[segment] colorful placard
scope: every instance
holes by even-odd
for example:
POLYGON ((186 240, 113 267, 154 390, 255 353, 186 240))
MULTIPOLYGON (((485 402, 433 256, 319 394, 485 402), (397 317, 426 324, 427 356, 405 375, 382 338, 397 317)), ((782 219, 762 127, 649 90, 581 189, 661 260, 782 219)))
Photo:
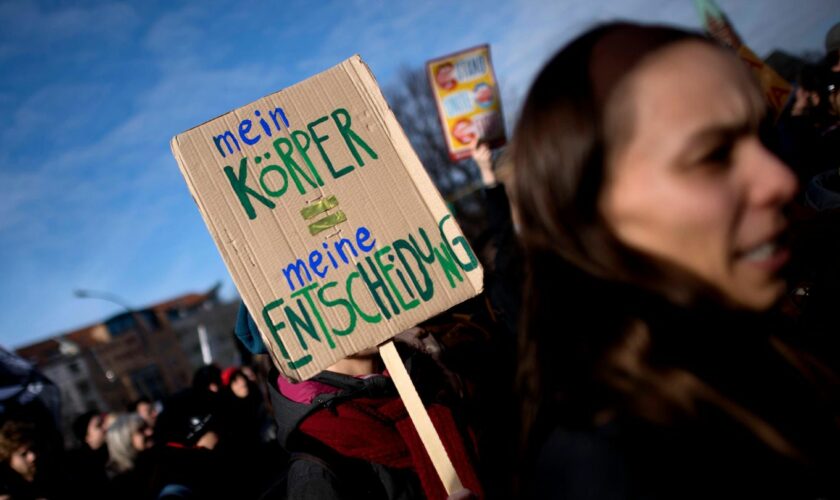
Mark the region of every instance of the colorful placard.
POLYGON ((485 141, 493 148, 503 145, 506 141, 499 88, 492 67, 489 45, 483 45, 429 61, 426 65, 428 79, 437 104, 439 118, 451 160, 457 161, 471 156, 471 144, 477 139, 485 141))

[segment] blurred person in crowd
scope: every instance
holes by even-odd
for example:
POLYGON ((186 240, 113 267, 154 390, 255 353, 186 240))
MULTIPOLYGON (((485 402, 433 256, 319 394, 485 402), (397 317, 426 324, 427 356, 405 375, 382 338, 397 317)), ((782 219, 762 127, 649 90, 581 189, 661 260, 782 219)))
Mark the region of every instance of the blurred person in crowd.
POLYGON ((234 476, 249 476, 253 480, 247 485, 243 486, 242 496, 256 495, 266 488, 283 462, 276 444, 270 440, 276 439, 276 433, 268 431, 274 424, 258 386, 248 378, 245 371, 240 367, 229 367, 222 372, 221 379, 223 388, 220 392, 219 421, 219 445, 217 449, 226 464, 230 474, 234 476))
POLYGON ((777 125, 779 133, 779 154, 795 171, 802 187, 806 189, 815 176, 827 171, 840 168, 840 118, 838 102, 840 79, 840 73, 835 73, 820 65, 805 65, 800 72, 792 104, 782 114, 777 125))
POLYGON ((36 425, 40 440, 44 446, 54 450, 63 450, 63 438, 60 431, 61 413, 61 396, 59 388, 45 376, 30 362, 0 347, 0 419, 26 421, 36 425))
MULTIPOLYGON (((503 472, 511 469, 510 459, 516 443, 516 436, 509 432, 516 419, 516 408, 513 387, 516 359, 516 336, 524 277, 522 253, 516 237, 515 223, 508 196, 510 167, 503 152, 492 152, 486 141, 478 139, 472 143, 472 157, 480 172, 487 225, 482 237, 471 243, 479 250, 484 268, 484 292, 479 298, 487 304, 488 316, 480 309, 470 316, 475 325, 480 325, 488 333, 482 340, 456 349, 449 345, 445 361, 447 366, 458 373, 465 384, 467 392, 466 400, 481 459, 482 482, 489 498, 508 498, 511 493, 510 475, 503 472)), ((464 334, 464 325, 457 328, 464 334)), ((445 341, 449 335, 439 337, 445 341)))
POLYGON ((258 381, 257 376, 253 368, 249 365, 243 365, 238 368, 244 374, 248 381, 255 383, 258 381))
POLYGON ((193 377, 192 387, 197 393, 202 394, 211 393, 218 394, 222 386, 221 371, 218 366, 211 364, 197 369, 193 377))
POLYGON ((476 139, 472 144, 472 157, 479 169, 486 204, 487 222, 486 232, 490 239, 491 258, 482 258, 482 264, 485 269, 485 288, 499 321, 507 328, 511 335, 515 334, 521 299, 521 285, 523 276, 521 266, 521 254, 515 234, 515 226, 505 184, 497 179, 494 156, 486 141, 476 139))
POLYGON ((222 383, 232 396, 238 399, 247 399, 251 393, 249 389, 249 380, 241 368, 229 367, 222 372, 221 377, 222 383))
POLYGON ((231 367, 222 372, 221 413, 222 423, 221 427, 225 443, 225 448, 233 453, 248 456, 256 456, 261 445, 261 433, 266 415, 261 395, 256 387, 239 368, 231 367))
POLYGON ((195 399, 202 407, 207 407, 209 412, 218 415, 218 407, 222 399, 221 391, 223 387, 220 368, 214 364, 199 367, 194 374, 190 391, 190 397, 195 399))
POLYGON ((149 454, 149 450, 153 443, 152 438, 153 432, 139 415, 132 413, 123 413, 117 415, 108 428, 106 435, 106 441, 110 457, 108 464, 108 471, 111 477, 112 488, 118 498, 142 498, 141 494, 149 480, 149 472, 147 467, 138 466, 149 454))
POLYGON ((155 423, 158 413, 158 409, 155 403, 146 397, 141 397, 129 405, 128 410, 129 412, 138 414, 146 423, 150 428, 154 428, 155 423))
POLYGON ((109 488, 109 482, 106 470, 110 457, 106 443, 106 436, 105 415, 93 409, 81 415, 74 420, 72 427, 73 433, 79 443, 78 447, 70 451, 67 456, 66 463, 69 476, 72 482, 72 488, 87 498, 110 498, 112 494, 109 488))
POLYGON ((813 162, 820 170, 815 176, 811 178, 805 188, 805 199, 809 207, 819 211, 836 209, 840 208, 840 72, 833 72, 821 66, 818 70, 816 81, 818 102, 825 103, 824 121, 817 122, 812 129, 813 133, 811 142, 805 142, 807 149, 801 148, 803 156, 813 162))
MULTIPOLYGON (((206 392, 194 389, 187 389, 166 400, 155 427, 156 446, 137 464, 147 479, 145 485, 146 498, 253 498, 252 489, 253 478, 245 471, 235 468, 236 464, 229 460, 219 450, 224 438, 224 424, 219 414, 221 404, 207 398, 206 392)), ((248 457, 236 457, 241 461, 248 457)), ((203 382, 196 387, 204 388, 203 382)))
POLYGON ((139 453, 150 448, 152 444, 153 431, 139 415, 125 413, 117 415, 114 421, 107 430, 106 435, 107 448, 110 456, 109 467, 115 474, 126 472, 132 469, 139 453))
MULTIPOLYGON (((277 422, 279 442, 291 455, 288 471, 261 497, 267 500, 278 498, 352 498, 383 499, 446 498, 445 491, 419 438, 391 379, 383 373, 378 351, 372 348, 343 359, 309 380, 293 384, 273 369, 269 393, 277 422)), ((400 344, 406 363, 412 370, 412 378, 458 474, 465 488, 480 495, 481 489, 473 465, 474 458, 469 436, 459 426, 450 407, 453 401, 447 398, 446 381, 437 364, 424 354, 400 344)), ((242 305, 235 333, 255 354, 267 352, 255 324, 242 305)))
POLYGON ((14 500, 22 499, 59 498, 61 492, 60 485, 41 468, 41 454, 37 431, 35 425, 27 422, 7 420, 0 427, 0 498, 8 498, 14 500))
POLYGON ((796 176, 764 147, 757 134, 766 106, 746 67, 734 55, 701 36, 666 27, 609 24, 587 31, 556 54, 542 69, 528 93, 509 151, 514 165, 514 198, 527 265, 519 369, 525 458, 521 468, 523 492, 541 498, 835 498, 839 494, 838 378, 788 332, 778 315, 768 312, 786 292, 783 270, 789 258, 786 211, 796 192, 796 176))
POLYGON ((75 419, 72 425, 72 429, 75 437, 82 446, 87 449, 95 452, 104 451, 107 457, 107 446, 105 446, 106 435, 105 416, 96 410, 91 410, 81 415, 75 419))

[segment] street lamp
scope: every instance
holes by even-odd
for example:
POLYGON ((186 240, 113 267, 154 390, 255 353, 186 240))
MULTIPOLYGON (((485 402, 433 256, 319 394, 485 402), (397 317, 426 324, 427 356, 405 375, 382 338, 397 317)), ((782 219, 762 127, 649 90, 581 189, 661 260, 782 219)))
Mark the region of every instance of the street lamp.
POLYGON ((121 297, 113 293, 91 290, 77 289, 72 293, 79 298, 88 298, 104 300, 118 305, 123 308, 126 312, 130 314, 136 324, 142 346, 145 353, 148 353, 148 348, 147 339, 149 332, 140 314, 121 297))
MULTIPOLYGON (((113 293, 90 290, 78 289, 73 292, 77 298, 88 298, 104 300, 120 306, 132 317, 137 327, 137 333, 145 356, 150 357, 149 348, 147 339, 149 332, 139 313, 126 301, 117 295, 113 293)), ((114 373, 111 369, 103 370, 107 380, 114 383, 116 377, 114 373)), ((101 368, 104 368, 98 358, 95 351, 93 349, 94 356, 101 368)))
POLYGON ((133 308, 124 300, 120 297, 112 293, 80 289, 78 289, 73 292, 76 297, 81 298, 91 298, 105 300, 116 304, 120 306, 130 313, 134 312, 133 308))

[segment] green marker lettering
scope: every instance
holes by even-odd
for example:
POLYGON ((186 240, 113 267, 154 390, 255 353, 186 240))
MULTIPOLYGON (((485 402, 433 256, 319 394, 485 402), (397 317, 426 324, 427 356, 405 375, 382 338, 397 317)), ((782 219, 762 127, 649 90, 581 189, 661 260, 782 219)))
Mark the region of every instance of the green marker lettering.
POLYGON ((434 248, 434 252, 441 266, 445 273, 451 288, 455 288, 455 283, 453 279, 454 275, 460 283, 464 280, 460 273, 458 264, 456 264, 456 260, 449 247, 442 243, 441 242, 440 248, 436 247, 434 248))
POLYGON ((434 284, 421 259, 413 246, 404 240, 399 239, 393 242, 394 249, 397 256, 400 260, 414 287, 419 293, 423 301, 428 301, 434 296, 434 284), (414 272, 408 262, 404 254, 407 252, 414 258, 418 268, 423 276, 425 286, 421 286, 414 272))
MULTIPOLYGON (((401 306, 402 306, 403 310, 408 310, 418 306, 419 304, 419 300, 415 299, 407 303, 405 301, 395 285, 389 273, 396 267, 392 264, 384 263, 381 258, 386 254, 391 251, 391 246, 385 246, 374 253, 374 257, 386 280, 401 306)), ((394 255, 388 255, 392 261, 394 260, 394 255)))
POLYGON ((371 295, 376 303, 379 309, 387 319, 391 319, 391 313, 381 300, 379 291, 381 291, 390 304, 394 314, 398 315, 400 312, 389 290, 379 272, 372 259, 369 256, 364 258, 371 272, 369 275, 362 263, 358 263, 356 267, 360 274, 371 295), (373 274, 373 279, 370 278, 373 274))
POLYGON ((300 314, 296 312, 289 306, 285 306, 284 311, 298 339, 299 343, 304 350, 309 350, 304 338, 301 333, 301 329, 307 333, 312 339, 319 342, 322 340, 318 337, 316 328, 310 316, 301 299, 297 299, 297 303, 300 314))
POLYGON ((380 322, 382 319, 382 315, 378 313, 374 315, 368 315, 359 307, 358 303, 354 300, 352 292, 352 283, 354 279, 360 278, 360 273, 354 271, 347 276, 346 287, 347 295, 355 310, 359 315, 363 319, 368 323, 374 324, 380 322))
POLYGON ((428 255, 424 254, 414 237, 414 235, 409 235, 409 240, 412 244, 416 250, 417 254, 424 262, 428 264, 432 264, 435 259, 435 255, 430 241, 428 236, 422 226, 418 231, 423 240, 428 251, 428 255))
POLYGON ((307 364, 312 361, 312 356, 308 354, 295 361, 291 361, 288 353, 278 333, 281 330, 286 327, 284 322, 275 323, 270 316, 271 311, 283 305, 284 299, 279 299, 268 304, 263 308, 262 315, 266 325, 271 333, 272 337, 278 346, 283 357, 288 360, 288 366, 293 369, 299 368, 307 364))
POLYGON ((302 177, 311 187, 316 188, 325 184, 314 167, 310 165, 310 171, 315 180, 311 179, 297 163, 292 156, 293 152, 293 147, 291 142, 285 137, 280 137, 273 142, 275 150, 282 160, 297 188, 300 194, 305 194, 306 192, 301 182, 300 177, 302 177))
POLYGON ((313 289, 318 287, 318 282, 309 285, 299 290, 291 295, 291 298, 295 298, 296 296, 303 295, 306 299, 309 306, 311 308, 329 346, 333 349, 335 348, 335 344, 325 323, 319 309, 316 305, 310 293, 313 289))
POLYGON ((249 219, 254 220, 257 215, 249 197, 255 198, 266 206, 271 209, 275 208, 275 204, 261 194, 246 185, 247 175, 247 157, 243 157, 240 163, 239 176, 237 177, 231 166, 224 166, 224 171, 230 183, 249 219))
POLYGON ((319 289, 317 293, 320 301, 327 307, 331 308, 335 306, 341 306, 346 310, 349 317, 349 324, 346 329, 340 330, 333 328, 332 331, 337 336, 343 336, 352 333, 355 327, 357 319, 356 318, 357 315, 352 304, 347 300, 341 298, 337 298, 334 300, 330 300, 324 295, 327 290, 333 287, 337 286, 338 282, 328 282, 319 289))
MULTIPOLYGON (((351 128, 351 118, 346 109, 338 108, 331 115, 348 148, 351 152, 359 166, 362 167, 365 165, 364 161, 354 145, 354 142, 363 148, 373 160, 377 160, 378 156, 374 150, 355 132, 351 128), (344 122, 338 117, 344 117, 344 122)), ((353 166, 349 166, 342 169, 342 173, 335 176, 338 177, 348 172, 348 167, 351 171, 353 166)))
POLYGON ((297 150, 310 170, 315 172, 315 168, 308 154, 308 150, 311 143, 309 136, 303 131, 296 130, 291 132, 291 138, 297 150), (301 143, 300 138, 305 138, 305 144, 301 143))
POLYGON ((268 165, 261 171, 259 182, 264 191, 269 195, 273 197, 279 197, 284 194, 288 186, 288 180, 287 175, 281 167, 277 165, 268 165), (275 190, 270 189, 266 184, 265 179, 266 175, 271 172, 277 172, 282 177, 283 181, 282 188, 275 190))
POLYGON ((441 219, 438 225, 440 234, 443 241, 460 268, 467 272, 468 272, 474 269, 478 266, 478 261, 469 244, 463 236, 457 236, 451 241, 455 244, 462 247, 470 260, 466 263, 461 262, 445 235, 443 227, 444 223, 452 216, 448 214, 441 219))

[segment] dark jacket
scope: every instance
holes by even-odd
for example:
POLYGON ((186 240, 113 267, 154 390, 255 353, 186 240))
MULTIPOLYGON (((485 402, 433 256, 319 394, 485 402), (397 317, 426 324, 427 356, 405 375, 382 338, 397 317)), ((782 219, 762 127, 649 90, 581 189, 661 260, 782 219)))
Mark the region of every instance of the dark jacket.
POLYGON ((674 394, 686 394, 679 387, 703 387, 702 398, 693 398, 684 406, 663 406, 663 388, 635 380, 634 391, 614 395, 601 425, 564 421, 562 407, 557 407, 552 421, 559 422, 540 444, 534 469, 535 498, 592 499, 744 498, 825 499, 840 498, 840 423, 840 396, 836 380, 822 369, 826 366, 807 354, 798 337, 790 338, 778 318, 761 320, 750 316, 695 314, 661 308, 658 318, 645 318, 651 332, 651 344, 644 359, 663 374, 677 368, 684 375, 666 382, 674 394))
POLYGON ((109 459, 108 446, 104 444, 97 450, 93 450, 86 443, 77 448, 68 452, 65 459, 67 472, 71 482, 70 487, 76 497, 94 499, 109 499, 114 497, 106 471, 106 465, 109 459))

